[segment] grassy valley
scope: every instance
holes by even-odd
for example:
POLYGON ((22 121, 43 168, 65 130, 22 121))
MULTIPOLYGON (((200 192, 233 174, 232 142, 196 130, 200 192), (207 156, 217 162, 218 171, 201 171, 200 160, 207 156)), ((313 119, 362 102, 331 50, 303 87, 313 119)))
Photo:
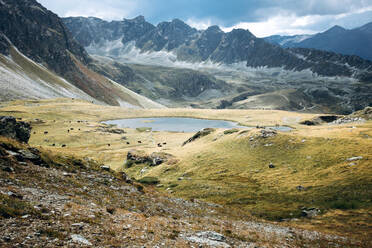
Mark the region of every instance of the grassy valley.
POLYGON ((124 171, 130 176, 143 182, 157 183, 157 190, 171 196, 214 203, 239 211, 238 216, 244 219, 253 216, 271 221, 281 221, 281 225, 320 231, 325 233, 339 235, 362 241, 366 244, 370 243, 372 179, 371 165, 372 155, 372 125, 371 121, 311 126, 301 125, 301 121, 313 119, 320 115, 272 110, 231 110, 175 109, 138 110, 107 106, 99 106, 81 100, 57 99, 53 100, 16 101, 1 104, 0 115, 12 115, 31 122, 33 127, 30 144, 47 150, 53 153, 81 158, 88 157, 119 172, 124 171), (113 119, 156 116, 175 116, 232 120, 247 126, 246 129, 231 130, 217 129, 207 135, 182 146, 183 142, 191 137, 194 133, 148 132, 144 130, 122 129, 101 124, 100 121, 113 119), (146 163, 135 164, 129 168, 125 165, 128 152, 134 150, 143 154, 162 153, 171 154, 171 159, 157 166, 150 166, 146 163), (289 132, 267 132, 256 125, 263 126, 285 125, 294 128, 289 132), (304 217, 304 212, 313 210, 318 212, 313 218, 304 217), (167 143, 159 148, 158 143, 167 143))

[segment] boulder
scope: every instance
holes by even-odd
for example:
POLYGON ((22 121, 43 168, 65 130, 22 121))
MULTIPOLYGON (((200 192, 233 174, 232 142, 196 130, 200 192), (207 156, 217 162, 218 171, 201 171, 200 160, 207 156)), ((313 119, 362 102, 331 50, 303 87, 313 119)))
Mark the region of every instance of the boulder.
POLYGON ((321 211, 319 209, 315 208, 307 208, 303 207, 301 211, 301 215, 304 217, 311 218, 315 217, 320 214, 321 211))
POLYGON ((29 123, 23 122, 24 121, 19 121, 17 122, 15 118, 10 116, 1 116, 0 119, 0 135, 7 137, 26 143, 29 141, 31 129, 32 129, 29 123))
POLYGON ((276 135, 278 133, 274 130, 267 129, 263 129, 259 132, 261 133, 260 136, 260 137, 265 138, 271 137, 276 135))
POLYGON ((350 162, 352 161, 361 160, 364 158, 362 156, 358 156, 356 157, 351 157, 346 160, 350 162))
POLYGON ((186 240, 203 245, 206 245, 212 247, 231 247, 230 245, 226 243, 226 239, 223 235, 213 231, 201 231, 203 232, 199 232, 194 235, 186 237, 186 240))
POLYGON ((72 241, 76 243, 78 243, 82 245, 85 245, 92 246, 92 243, 87 240, 87 239, 80 235, 76 234, 72 234, 71 237, 72 241))
POLYGON ((134 164, 147 164, 150 166, 157 166, 169 160, 173 156, 170 154, 162 152, 154 152, 150 155, 146 154, 144 151, 132 150, 127 153, 127 161, 126 163, 128 168, 134 164))
POLYGON ((110 166, 104 165, 103 165, 99 167, 101 168, 101 169, 106 171, 110 171, 110 166))

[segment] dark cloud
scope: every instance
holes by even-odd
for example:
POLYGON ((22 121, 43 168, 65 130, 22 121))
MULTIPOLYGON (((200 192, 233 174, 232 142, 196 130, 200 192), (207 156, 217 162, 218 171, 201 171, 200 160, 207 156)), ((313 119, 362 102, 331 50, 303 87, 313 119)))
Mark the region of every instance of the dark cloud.
POLYGON ((310 30, 319 31, 326 29, 331 24, 339 24, 349 28, 354 25, 356 26, 361 25, 366 22, 372 21, 372 17, 367 9, 372 7, 372 0, 257 0, 78 0, 37 0, 41 3, 61 16, 75 16, 79 15, 86 16, 94 16, 109 20, 115 19, 130 18, 143 14, 150 23, 156 24, 162 21, 178 18, 200 26, 207 24, 216 24, 225 27, 230 27, 240 23, 263 23, 268 22, 274 17, 293 17, 292 20, 304 21, 302 17, 314 16, 317 21, 313 22, 305 18, 307 22, 306 27, 299 25, 296 29, 298 32, 310 30))

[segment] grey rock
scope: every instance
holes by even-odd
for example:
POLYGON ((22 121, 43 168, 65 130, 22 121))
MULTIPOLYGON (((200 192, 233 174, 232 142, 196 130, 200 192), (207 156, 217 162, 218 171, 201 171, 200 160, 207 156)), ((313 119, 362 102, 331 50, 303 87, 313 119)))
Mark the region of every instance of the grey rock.
POLYGON ((92 243, 87 240, 87 239, 80 235, 76 234, 71 234, 71 238, 73 242, 85 245, 92 246, 92 243))
POLYGON ((11 173, 15 171, 14 170, 12 167, 7 167, 9 166, 5 167, 4 166, 3 171, 11 173))
POLYGON ((99 167, 101 168, 101 169, 106 171, 110 171, 110 166, 104 165, 99 167))
POLYGON ((302 208, 301 215, 304 217, 311 218, 315 217, 321 213, 321 211, 319 209, 315 208, 302 208))
POLYGON ((41 159, 40 158, 40 156, 31 152, 27 150, 20 150, 18 151, 24 159, 33 160, 41 159))
POLYGON ((7 137, 26 143, 29 141, 31 130, 32 129, 29 123, 23 122, 21 121, 17 122, 15 118, 10 116, 1 116, 0 119, 0 135, 3 136, 7 137))
POLYGON ((265 138, 272 137, 278 134, 277 133, 275 130, 266 129, 262 129, 260 132, 260 134, 261 132, 260 137, 265 138))
POLYGON ((216 232, 210 231, 202 231, 204 232, 199 232, 194 235, 186 237, 185 239, 192 242, 207 245, 213 247, 222 247, 227 248, 232 247, 224 241, 226 241, 226 238, 222 235, 216 232))
POLYGON ((347 161, 351 162, 352 161, 361 160, 364 158, 362 156, 358 156, 356 157, 352 157, 347 159, 347 161))
POLYGON ((306 188, 300 185, 295 188, 299 191, 307 190, 306 189, 306 188))

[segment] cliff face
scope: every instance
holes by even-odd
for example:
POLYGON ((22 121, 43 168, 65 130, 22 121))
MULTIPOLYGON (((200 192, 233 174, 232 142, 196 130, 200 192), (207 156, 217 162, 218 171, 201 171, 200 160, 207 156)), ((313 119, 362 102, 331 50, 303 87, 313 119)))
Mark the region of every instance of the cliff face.
MULTIPOLYGON (((7 92, 0 93, 0 98, 9 100, 20 95, 32 98, 47 97, 71 97, 71 91, 78 92, 78 97, 112 105, 118 105, 125 102, 137 107, 143 107, 142 101, 149 102, 141 98, 139 101, 136 95, 99 74, 92 71, 88 68, 92 60, 83 47, 72 36, 61 19, 55 14, 44 7, 34 0, 1 0, 0 5, 0 68, 5 71, 5 79, 0 82, 0 89, 4 88, 7 92), (19 87, 26 77, 28 86, 19 87), (63 78, 57 80, 54 73, 63 78), (9 83, 14 85, 9 90, 9 83)), ((130 29, 127 33, 133 33, 130 29)), ((155 102, 154 107, 159 106, 155 102)))
MULTIPOLYGON (((7 37, 12 44, 16 47, 25 55, 35 61, 43 64, 57 73, 62 75, 67 71, 74 70, 75 66, 68 52, 72 53, 78 59, 84 63, 88 63, 90 59, 88 55, 80 44, 73 39, 70 33, 59 17, 45 8, 34 0, 5 0, 0 2, 0 32, 7 37)), ((3 37, 0 39, 1 53, 7 53, 7 46, 4 41, 7 38, 3 37)))

